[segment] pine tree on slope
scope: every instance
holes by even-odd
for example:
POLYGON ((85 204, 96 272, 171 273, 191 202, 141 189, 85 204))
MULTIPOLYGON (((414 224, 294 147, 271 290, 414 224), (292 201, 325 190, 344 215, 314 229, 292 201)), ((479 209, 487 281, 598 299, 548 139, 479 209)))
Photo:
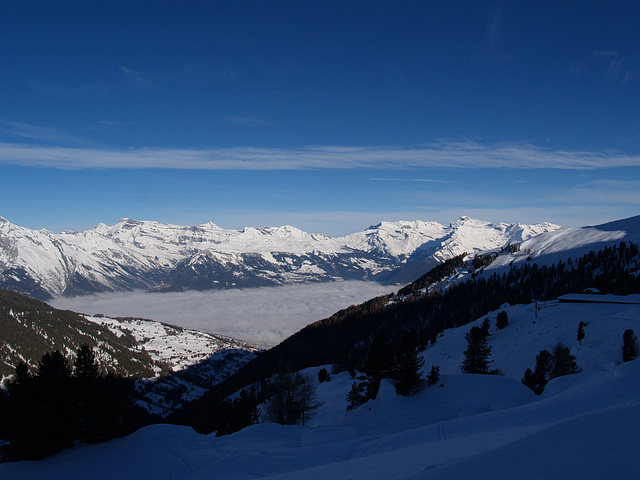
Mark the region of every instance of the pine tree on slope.
POLYGON ((540 395, 544 390, 545 387, 548 382, 553 366, 553 357, 546 349, 539 352, 539 353, 536 357, 536 365, 534 371, 527 369, 524 374, 522 381, 523 384, 531 389, 536 395, 540 395))
POLYGON ((627 362, 633 360, 638 357, 640 353, 640 349, 637 338, 632 329, 626 329, 623 335, 623 339, 622 354, 623 362, 627 362))
POLYGON ((571 354, 570 348, 565 346, 560 342, 554 347, 553 354, 554 365, 550 374, 550 379, 569 374, 577 373, 581 371, 580 367, 576 364, 576 357, 571 354))
POLYGON ((423 381, 421 377, 422 373, 420 369, 424 366, 424 358, 418 356, 418 348, 415 336, 409 333, 404 333, 395 348, 395 363, 393 371, 393 378, 397 380, 396 387, 396 393, 406 396, 416 393, 419 389, 423 381))
POLYGON ((499 331, 503 329, 507 326, 509 321, 508 314, 505 310, 502 310, 502 311, 498 313, 496 320, 496 327, 499 331))
POLYGON ((468 343, 467 348, 464 353, 465 357, 461 369, 463 373, 482 374, 486 374, 490 373, 489 366, 491 362, 489 358, 491 351, 491 346, 488 345, 487 338, 488 333, 485 328, 478 326, 473 326, 465 337, 468 343))

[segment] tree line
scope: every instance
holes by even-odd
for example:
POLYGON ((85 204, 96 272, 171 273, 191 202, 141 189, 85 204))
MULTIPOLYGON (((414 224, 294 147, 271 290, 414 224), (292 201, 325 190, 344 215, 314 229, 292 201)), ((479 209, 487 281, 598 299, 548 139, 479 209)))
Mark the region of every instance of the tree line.
POLYGON ((16 366, 14 378, 9 383, 5 391, 0 390, 0 438, 5 441, 0 452, 5 460, 36 460, 58 452, 77 443, 97 443, 130 433, 150 420, 141 409, 136 408, 130 399, 134 383, 112 373, 101 372, 93 351, 87 344, 79 346, 72 365, 59 350, 45 354, 38 363, 37 369, 33 374, 23 361, 16 366))

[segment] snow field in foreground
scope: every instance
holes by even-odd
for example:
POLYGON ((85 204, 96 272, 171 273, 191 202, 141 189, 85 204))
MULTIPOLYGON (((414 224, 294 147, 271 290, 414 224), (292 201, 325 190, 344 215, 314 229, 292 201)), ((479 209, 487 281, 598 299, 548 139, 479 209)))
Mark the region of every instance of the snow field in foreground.
MULTIPOLYGON (((162 478, 203 479, 303 478, 307 480, 333 478, 369 479, 468 478, 488 479, 505 478, 531 479, 548 478, 578 479, 593 478, 637 479, 636 463, 640 451, 637 439, 637 426, 640 421, 640 361, 635 361, 608 372, 584 373, 582 381, 560 394, 535 399, 514 379, 468 375, 443 376, 441 383, 424 389, 416 396, 405 398, 396 395, 390 382, 383 382, 379 398, 344 417, 330 427, 311 428, 260 423, 228 437, 198 435, 188 428, 165 425, 147 427, 127 437, 101 445, 79 447, 42 461, 0 465, 2 479, 49 478, 53 479, 162 478), (519 405, 506 409, 495 404, 495 398, 519 405), (459 398, 459 391, 469 392, 464 401, 459 398)), ((336 386, 343 387, 344 372, 330 382, 318 386, 322 398, 336 386)))
MULTIPOLYGON (((472 325, 446 331, 436 344, 424 351, 426 372, 432 363, 441 364, 442 380, 411 397, 397 396, 391 381, 383 381, 378 398, 347 414, 345 397, 353 381, 347 372, 332 376, 332 381, 317 385, 318 400, 322 403, 310 427, 257 424, 227 437, 203 436, 186 427, 154 425, 107 444, 77 447, 45 460, 0 465, 0 479, 164 478, 181 479, 348 479, 522 479, 559 478, 566 479, 639 479, 640 451, 637 429, 640 424, 640 360, 619 364, 623 330, 630 327, 640 334, 640 310, 634 305, 589 305, 563 304, 541 310, 536 320, 532 305, 507 307, 511 323, 503 330, 495 332, 495 313, 490 314, 494 365, 507 373, 504 377, 459 374, 459 367, 466 344, 464 336, 472 325), (533 367, 538 350, 553 347, 560 340, 571 348, 584 372, 551 380, 541 397, 537 397, 519 381, 525 368, 533 367), (576 338, 578 321, 589 321, 581 347, 576 338)), ((305 371, 315 379, 320 366, 305 371)))

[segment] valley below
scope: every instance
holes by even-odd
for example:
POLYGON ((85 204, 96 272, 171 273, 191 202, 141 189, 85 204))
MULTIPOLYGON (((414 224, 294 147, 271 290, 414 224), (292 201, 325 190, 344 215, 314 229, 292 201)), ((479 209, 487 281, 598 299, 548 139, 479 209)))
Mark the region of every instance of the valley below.
POLYGON ((325 283, 304 284, 244 289, 154 293, 140 292, 118 292, 69 297, 59 297, 48 302, 55 308, 71 310, 89 315, 102 314, 114 317, 139 317, 167 323, 178 326, 232 337, 262 348, 273 346, 310 323, 327 317, 341 309, 393 291, 394 287, 371 281, 340 281, 325 283))

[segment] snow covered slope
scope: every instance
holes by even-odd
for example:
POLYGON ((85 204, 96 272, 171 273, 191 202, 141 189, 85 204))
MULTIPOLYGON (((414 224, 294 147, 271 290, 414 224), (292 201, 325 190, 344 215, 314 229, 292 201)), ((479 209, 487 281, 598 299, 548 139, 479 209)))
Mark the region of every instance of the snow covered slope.
MULTIPOLYGON (((250 352, 257 352, 256 347, 232 338, 145 319, 135 318, 112 318, 101 316, 84 316, 89 321, 104 326, 119 336, 130 335, 136 339, 136 348, 147 352, 153 360, 164 367, 164 371, 179 371, 205 360, 217 352, 224 350, 240 350, 250 352)), ((159 374, 163 369, 156 367, 159 374)))
POLYGON ((561 260, 566 262, 569 257, 574 259, 592 251, 597 251, 609 246, 625 241, 640 244, 640 215, 600 225, 549 231, 521 242, 520 251, 512 254, 506 254, 499 257, 486 268, 490 272, 514 265, 521 265, 525 262, 535 262, 540 266, 544 265, 548 266, 561 260))
POLYGON ((139 318, 112 318, 101 316, 85 316, 86 320, 104 327, 119 336, 131 336, 136 339, 135 349, 146 352, 154 362, 152 366, 155 376, 138 382, 137 389, 140 397, 137 402, 151 413, 166 416, 186 402, 191 401, 203 395, 207 389, 228 377, 257 355, 259 350, 253 346, 229 337, 199 331, 139 318))
MULTIPOLYGON (((623 328, 640 329, 640 305, 601 304, 595 309, 574 303, 542 309, 535 319, 533 305, 506 307, 510 322, 501 332, 492 327, 489 339, 495 367, 503 369, 505 376, 462 375, 458 369, 466 342, 463 336, 473 325, 448 330, 424 354, 427 364, 438 363, 443 371, 440 381, 411 397, 397 396, 391 383, 383 380, 378 398, 351 412, 346 412, 345 396, 354 380, 345 372, 334 376, 331 381, 317 385, 318 401, 323 402, 311 427, 258 424, 226 437, 202 436, 187 427, 155 425, 106 444, 77 447, 42 461, 0 464, 1 479, 47 478, 54 479, 106 478, 133 478, 216 479, 398 479, 520 479, 561 478, 568 480, 612 478, 630 480, 638 478, 637 426, 640 421, 640 360, 621 364, 620 352, 623 328), (519 382, 524 368, 533 366, 538 349, 551 348, 559 339, 571 348, 584 372, 553 379, 539 398, 519 382), (589 321, 581 346, 575 336, 579 320, 589 321)), ((319 367, 306 371, 315 379, 319 367)), ((494 326, 496 311, 488 316, 494 326)))
POLYGON ((0 287, 44 299, 64 295, 75 295, 93 292, 141 289, 172 290, 227 288, 264 286, 343 279, 389 280, 396 282, 413 280, 437 263, 460 253, 501 247, 508 243, 516 243, 540 233, 561 228, 550 224, 522 225, 484 222, 464 217, 446 227, 434 222, 383 222, 362 232, 339 238, 307 233, 290 226, 224 230, 212 223, 187 227, 125 219, 112 226, 100 224, 90 231, 54 234, 45 230, 32 230, 16 226, 0 217, 0 287))

